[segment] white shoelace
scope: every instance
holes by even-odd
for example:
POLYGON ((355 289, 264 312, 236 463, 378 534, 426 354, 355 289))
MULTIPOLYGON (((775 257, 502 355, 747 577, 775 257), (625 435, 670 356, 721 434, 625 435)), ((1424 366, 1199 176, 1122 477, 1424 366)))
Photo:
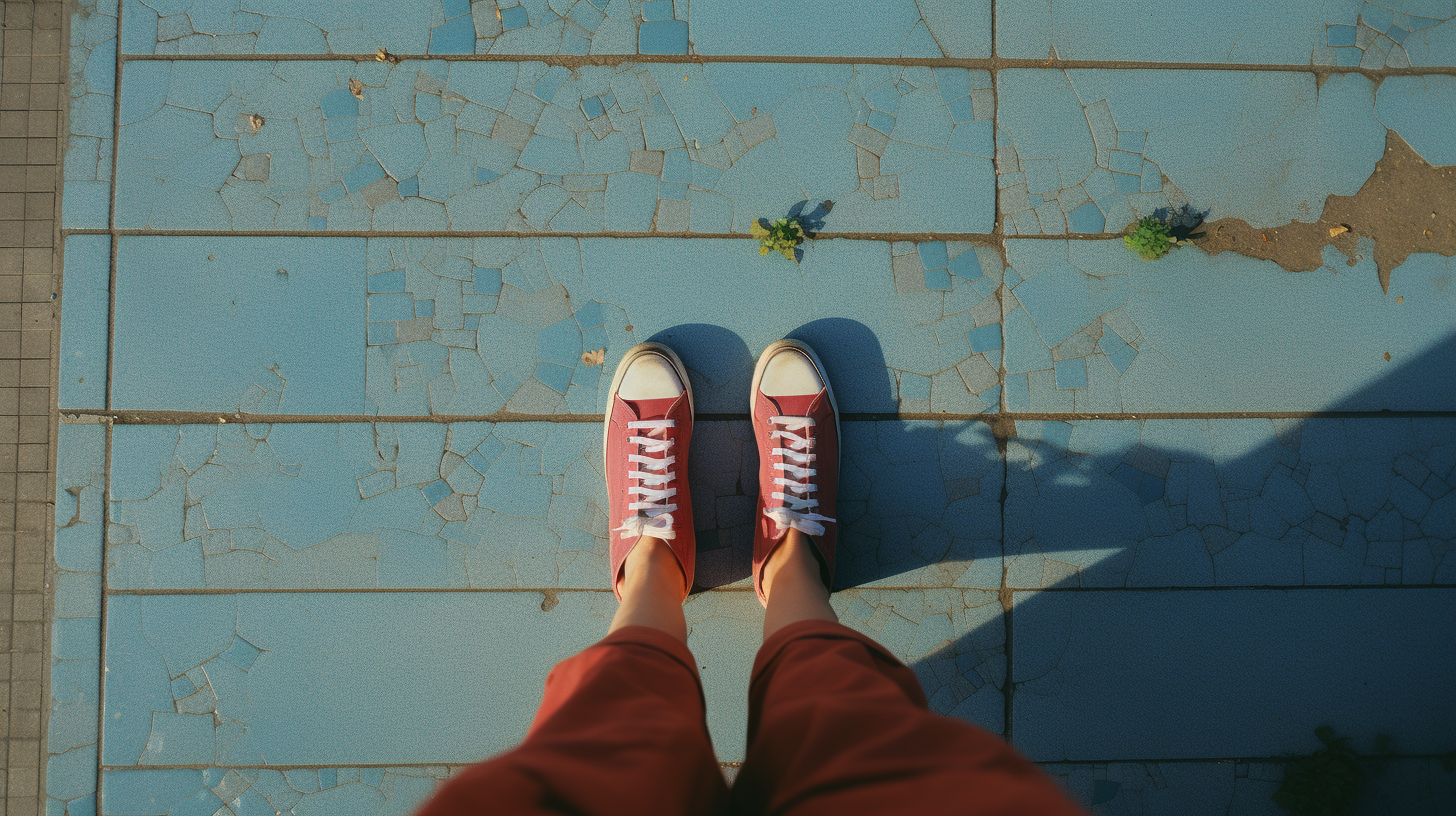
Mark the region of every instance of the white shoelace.
POLYGON ((675 456, 666 454, 676 442, 667 436, 667 429, 675 426, 674 419, 629 421, 628 430, 646 430, 646 435, 628 437, 629 444, 638 445, 643 453, 664 454, 657 459, 637 453, 629 454, 628 461, 641 467, 629 470, 628 477, 639 482, 628 490, 629 495, 639 496, 640 500, 632 501, 627 508, 636 513, 624 519, 619 531, 622 539, 637 538, 647 535, 658 539, 669 540, 675 537, 672 512, 677 509, 677 505, 669 501, 677 494, 676 487, 666 487, 675 477, 675 471, 669 469, 675 461, 675 456))
POLYGON ((784 474, 773 479, 773 484, 787 488, 787 492, 778 490, 771 494, 774 499, 782 501, 782 505, 764 509, 765 515, 774 520, 781 534, 791 527, 811 536, 822 536, 826 530, 821 522, 835 521, 814 511, 820 500, 808 496, 817 491, 817 484, 812 480, 818 471, 810 466, 818 456, 812 452, 815 440, 812 434, 799 435, 793 431, 807 431, 816 424, 811 417, 774 416, 769 419, 770 424, 783 426, 772 431, 771 439, 782 439, 787 446, 772 448, 772 455, 780 461, 773 462, 773 469, 784 474))

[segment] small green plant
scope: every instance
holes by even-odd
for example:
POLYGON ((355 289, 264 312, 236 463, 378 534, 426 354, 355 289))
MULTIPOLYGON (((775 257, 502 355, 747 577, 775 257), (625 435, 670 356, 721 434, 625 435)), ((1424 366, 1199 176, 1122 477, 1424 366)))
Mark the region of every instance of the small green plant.
POLYGON ((1177 239, 1172 238, 1168 225, 1154 216, 1149 216, 1140 220, 1136 228, 1130 233, 1124 236, 1125 245, 1145 260, 1158 260, 1178 245, 1177 239))
MULTIPOLYGON (((1271 798, 1277 805, 1295 816, 1344 816, 1353 812, 1353 806, 1364 785, 1366 774, 1354 749, 1349 746, 1347 738, 1337 738, 1329 726, 1320 726, 1314 733, 1325 747, 1310 754, 1285 758, 1284 781, 1271 798)), ((1375 754, 1379 757, 1390 752, 1390 737, 1380 733, 1375 739, 1375 754)))
POLYGON ((1195 239, 1203 237, 1203 233, 1194 231, 1202 222, 1207 213, 1192 210, 1187 204, 1175 210, 1161 208, 1152 215, 1141 219, 1133 230, 1124 237, 1125 245, 1145 260, 1158 260, 1174 249, 1191 243, 1195 239))
POLYGON ((778 252, 789 260, 798 262, 795 249, 806 240, 807 234, 797 217, 784 217, 769 224, 766 219, 757 219, 750 226, 750 233, 760 240, 760 255, 766 255, 772 252, 778 252))

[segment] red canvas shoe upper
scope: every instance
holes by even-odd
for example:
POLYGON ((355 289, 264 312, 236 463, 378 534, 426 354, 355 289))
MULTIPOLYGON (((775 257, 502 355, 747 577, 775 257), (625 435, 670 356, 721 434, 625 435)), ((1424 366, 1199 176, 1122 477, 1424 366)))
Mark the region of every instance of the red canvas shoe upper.
MULTIPOLYGON (((753 395, 753 427, 759 455, 759 493, 756 517, 753 565, 754 584, 761 603, 767 603, 762 588, 762 568, 791 527, 811 536, 816 546, 826 587, 832 585, 837 526, 835 519, 839 457, 839 440, 835 411, 827 383, 816 394, 770 396, 757 387, 753 395)), ((794 350, 779 353, 800 353, 794 350)))
MULTIPOLYGON (((614 382, 605 435, 605 475, 609 498, 609 546, 613 588, 620 599, 619 585, 626 556, 642 535, 667 541, 683 569, 685 589, 692 586, 695 562, 695 540, 687 468, 693 421, 691 401, 686 389, 678 396, 631 400, 622 397, 614 382)), ((630 366, 634 354, 630 351, 621 366, 630 366)))

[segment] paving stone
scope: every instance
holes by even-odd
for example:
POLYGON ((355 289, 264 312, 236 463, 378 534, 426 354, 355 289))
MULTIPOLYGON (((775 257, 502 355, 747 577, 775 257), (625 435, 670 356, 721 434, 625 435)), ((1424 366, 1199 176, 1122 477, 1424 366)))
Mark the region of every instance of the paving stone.
POLYGON ((191 807, 237 813, 265 812, 261 808, 270 808, 274 812, 370 813, 391 816, 407 816, 419 807, 453 770, 447 766, 415 766, 401 767, 344 767, 269 769, 247 768, 223 768, 148 770, 115 770, 105 772, 101 812, 118 814, 191 807))
MULTIPOLYGON (((1279 789, 1284 772, 1284 764, 1274 761, 1224 761, 1216 762, 1169 762, 1077 764, 1073 763, 1049 763, 1042 766, 1074 801, 1090 810, 1139 816, 1176 812, 1196 816, 1232 813, 1277 816, 1288 812, 1273 803, 1272 794, 1279 789)), ((1361 763, 1367 775, 1363 793, 1357 801, 1357 813, 1440 814, 1456 796, 1456 776, 1439 768, 1439 760, 1404 758, 1380 763, 1361 763)), ((1370 744, 1360 746, 1369 751, 1370 744)))
POLYGON ((1175 7, 1149 0, 1134 0, 1109 8, 1090 0, 996 0, 997 52, 1002 58, 1045 59, 1050 55, 1069 60, 1282 65, 1337 65, 1342 46, 1368 54, 1381 47, 1381 58, 1369 67, 1456 66, 1456 9, 1445 3, 1297 0, 1273 5, 1255 0, 1239 0, 1201 7, 1175 7), (1357 45, 1354 28, 1362 23, 1373 36, 1357 45))
POLYGON ((726 197, 732 209, 730 231, 746 234, 753 219, 779 216, 801 201, 834 201, 822 230, 990 233, 994 220, 991 109, 963 113, 967 100, 990 95, 990 74, 958 68, 833 64, 588 65, 573 72, 532 62, 145 62, 128 62, 123 83, 116 222, 122 228, 304 230, 318 217, 328 230, 650 232, 658 199, 684 198, 671 184, 726 197), (867 94, 896 109, 888 135, 874 130, 882 177, 895 176, 894 188, 859 175, 854 134, 872 116, 867 94), (583 209, 567 207, 561 176, 607 174, 606 198, 583 209), (415 195, 364 197, 361 189, 385 173, 398 183, 419 177, 415 195), (663 176, 630 156, 641 150, 681 150, 688 161, 664 165, 663 176), (350 82, 359 83, 358 115, 340 115, 331 100, 350 95, 350 82), (585 116, 586 102, 611 96, 603 125, 592 125, 585 116), (268 153, 271 169, 264 180, 244 158, 268 153), (687 176, 668 178, 669 169, 702 166, 687 176), (328 193, 341 178, 348 195, 328 193))
POLYGON ((1456 401, 1456 367, 1448 350, 1456 323, 1449 287, 1453 260, 1435 255, 1414 255, 1393 272, 1390 293, 1380 290, 1369 240, 1362 241, 1363 259, 1352 265, 1333 248, 1326 248, 1325 267, 1309 273, 1287 273, 1272 263, 1226 253, 1210 257, 1197 248, 1180 249, 1154 264, 1142 261, 1120 241, 1007 240, 1010 292, 1004 321, 1007 403, 1010 411, 1224 411, 1441 410, 1456 401), (1085 360, 1087 382, 1071 385, 1060 374, 1067 360, 1085 360))
MULTIPOLYGON (((159 596, 111 596, 107 616, 107 687, 103 762, 116 767, 184 764, 270 765, 463 764, 513 746, 526 732, 548 668, 604 635, 615 601, 605 592, 520 593, 334 593, 159 596), (365 719, 356 712, 360 697, 391 697, 400 686, 433 689, 365 719), (328 628, 314 625, 315 616, 330 620, 328 628), (451 667, 476 666, 465 675, 451 667)), ((994 592, 949 589, 892 592, 864 589, 836 596, 846 624, 873 634, 918 671, 937 711, 970 718, 999 731, 1004 677, 1002 611, 994 592)), ((715 747, 725 761, 742 760, 748 675, 763 613, 751 591, 699 595, 688 602, 689 644, 701 662, 715 747)))
POLYGON ((1018 438, 1009 444, 1006 525, 1008 584, 1017 587, 1144 587, 1451 584, 1456 579, 1453 466, 1456 449, 1456 421, 1448 419, 1371 419, 1245 420, 1219 419, 1128 422, 1017 423, 1018 438))
MULTIPOLYGON (((608 535, 598 424, 512 423, 122 426, 114 433, 107 562, 108 585, 115 589, 608 588, 608 535)), ((999 496, 1001 469, 990 433, 983 423, 846 423, 839 516, 842 526, 837 575, 841 586, 997 587, 1001 580, 999 496)), ((704 422, 696 429, 691 471, 699 553, 699 586, 749 586, 757 460, 747 422, 704 422)))
MULTIPOLYGON (((1403 126, 1400 117, 1376 114, 1376 83, 1360 75, 1340 74, 1318 83, 1314 74, 1297 72, 1136 70, 1013 70, 998 73, 998 174, 1027 172, 1026 183, 1001 187, 1001 213, 1012 218, 1015 234, 1063 234, 1068 228, 1066 213, 1090 197, 1105 217, 1105 230, 1113 233, 1161 208, 1189 205, 1213 218, 1241 218, 1256 226, 1278 226, 1294 221, 1316 221, 1328 195, 1354 195, 1369 177, 1384 151, 1387 127, 1403 126), (1062 199, 1073 193, 1065 205, 1044 210, 1014 198, 1019 191, 1062 199), (1137 153, 1130 152, 1126 136, 1137 136, 1137 153)), ((1406 98, 1388 95, 1390 107, 1413 110, 1406 98)))
POLYGON ((101 409, 106 408, 108 335, 110 298, 110 237, 102 235, 78 235, 67 238, 67 252, 63 282, 64 294, 61 328, 61 353, 57 404, 63 411, 84 408, 101 409))
POLYGON ((1013 630, 1014 731, 1017 745, 1034 760, 1100 761, 1117 757, 1198 759, 1309 753, 1320 746, 1312 730, 1337 712, 1342 732, 1373 736, 1377 731, 1397 735, 1404 752, 1440 751, 1456 722, 1456 706, 1437 692, 1456 681, 1449 633, 1456 630, 1456 590, 1329 589, 1310 591, 1264 590, 1128 592, 1096 591, 1017 593, 1013 630), (1357 652, 1359 660, 1331 661, 1331 654, 1357 652))
MULTIPOLYGON (((749 242, 730 240, 519 238, 125 238, 119 252, 114 401, 118 407, 275 413, 375 413, 388 416, 591 413, 600 412, 615 364, 632 345, 652 338, 682 353, 692 376, 699 411, 741 413, 756 354, 789 333, 823 349, 842 410, 941 412, 974 414, 999 408, 999 384, 958 374, 972 363, 1000 367, 999 343, 972 350, 969 333, 999 324, 1000 257, 992 248, 951 241, 955 275, 944 272, 944 290, 904 289, 887 268, 891 248, 880 241, 818 241, 795 271, 805 297, 782 298, 782 274, 794 268, 778 256, 760 257, 749 242), (907 374, 937 379, 926 394, 907 397, 895 382, 907 374), (639 293, 680 286, 684 278, 700 282, 682 298, 642 297, 639 293), (758 299, 757 309, 723 312, 722 302, 747 296, 758 299), (605 366, 583 364, 584 352, 605 349, 605 366)), ((921 276, 918 254, 909 260, 921 276)))

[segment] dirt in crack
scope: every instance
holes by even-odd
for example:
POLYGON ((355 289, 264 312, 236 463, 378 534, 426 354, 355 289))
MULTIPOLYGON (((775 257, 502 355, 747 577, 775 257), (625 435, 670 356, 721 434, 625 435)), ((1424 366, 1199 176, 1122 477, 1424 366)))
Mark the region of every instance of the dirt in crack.
POLYGON ((1195 244, 1212 254, 1229 251, 1274 262, 1288 271, 1312 271, 1323 266, 1322 249, 1330 244, 1350 259, 1351 266, 1357 262, 1357 240, 1362 237, 1374 240, 1374 257, 1382 290, 1388 293, 1392 271, 1414 253, 1437 253, 1448 257, 1456 254, 1456 166, 1435 167, 1424 160, 1394 131, 1387 131, 1386 151, 1361 189, 1354 196, 1328 196, 1320 220, 1314 223, 1293 222, 1277 228, 1254 228, 1241 219, 1226 218, 1204 224, 1206 235, 1195 244))

